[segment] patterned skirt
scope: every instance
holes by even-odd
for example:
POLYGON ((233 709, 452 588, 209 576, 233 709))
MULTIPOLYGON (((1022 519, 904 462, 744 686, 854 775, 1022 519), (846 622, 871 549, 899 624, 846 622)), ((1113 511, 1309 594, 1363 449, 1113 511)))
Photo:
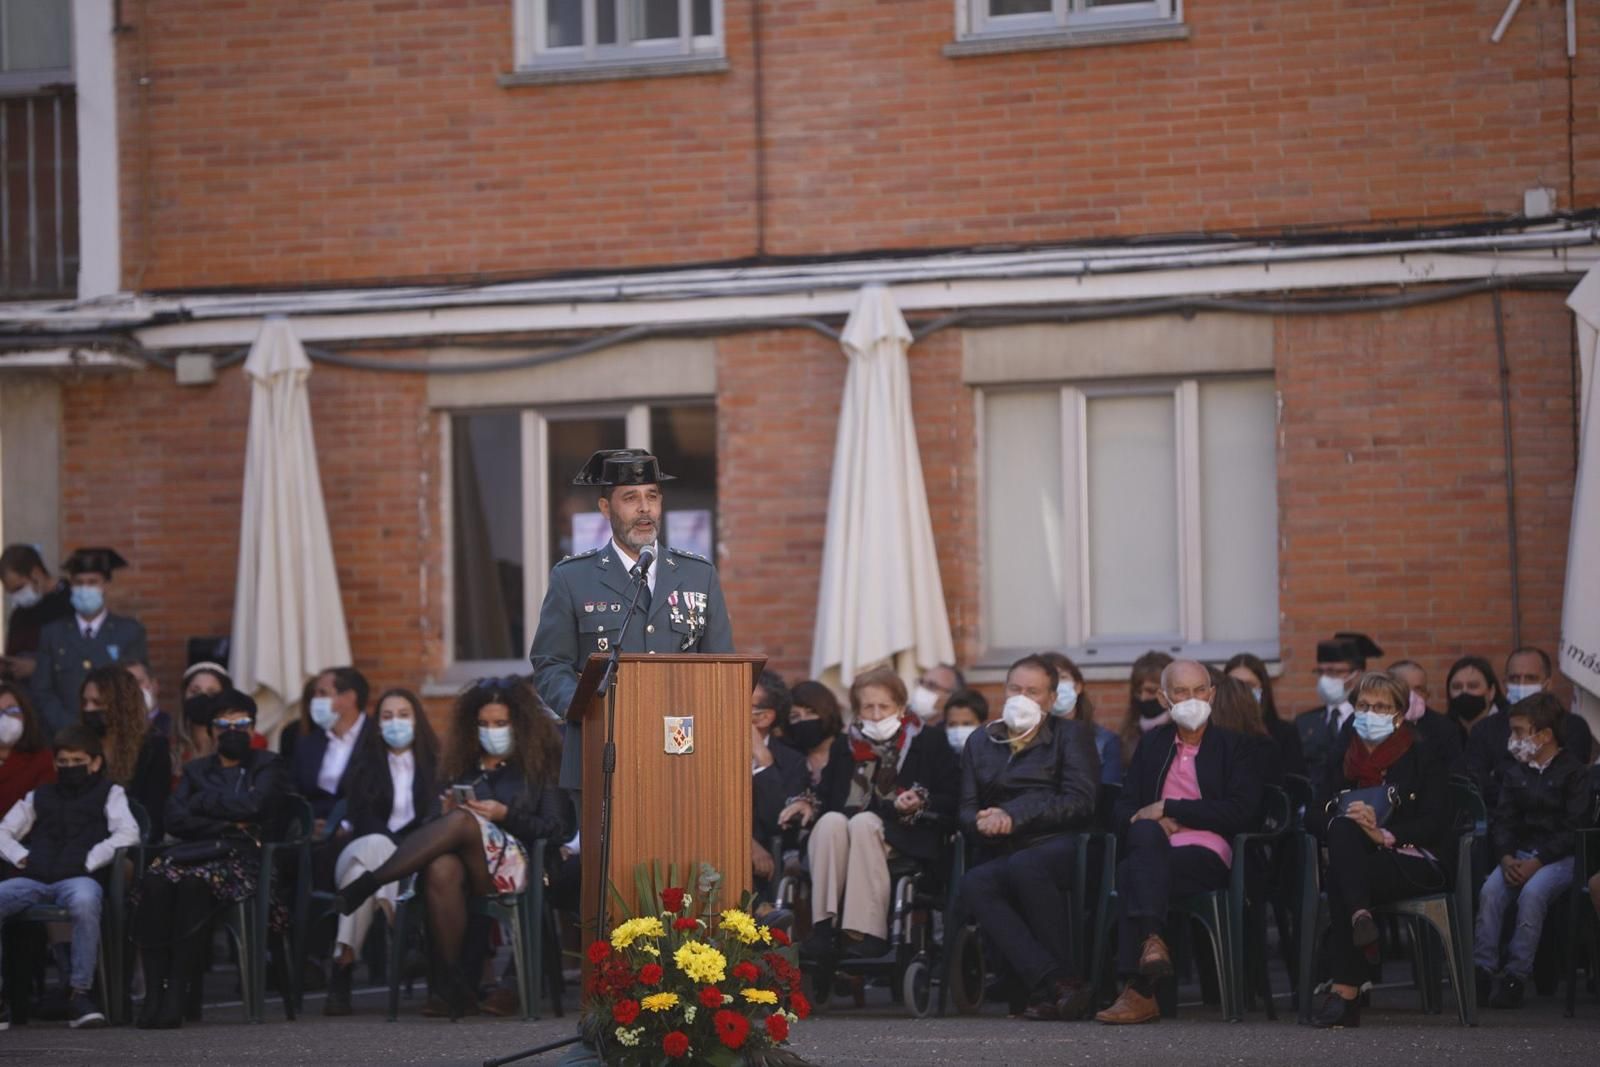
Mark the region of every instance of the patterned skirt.
MULTIPOLYGON (((156 858, 146 869, 146 876, 153 875, 174 884, 190 879, 197 880, 207 885, 215 906, 204 921, 195 923, 189 929, 199 929, 224 907, 250 898, 256 894, 259 877, 259 862, 253 859, 248 861, 236 855, 211 860, 197 864, 175 864, 166 856, 156 858)), ((269 906, 269 927, 272 934, 281 934, 288 930, 290 919, 289 910, 276 892, 269 906)), ((139 904, 139 884, 136 880, 130 891, 130 905, 136 911, 139 904)))
POLYGON ((505 832, 501 827, 480 815, 473 813, 478 820, 483 840, 486 864, 493 884, 493 893, 500 895, 513 895, 521 893, 526 888, 528 859, 526 850, 519 840, 505 832))

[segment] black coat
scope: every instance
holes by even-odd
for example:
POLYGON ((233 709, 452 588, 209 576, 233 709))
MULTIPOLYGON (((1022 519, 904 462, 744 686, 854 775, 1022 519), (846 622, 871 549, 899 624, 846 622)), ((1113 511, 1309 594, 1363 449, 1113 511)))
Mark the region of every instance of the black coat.
MULTIPOLYGON (((1263 772, 1261 765, 1268 748, 1263 739, 1209 726, 1201 736, 1195 765, 1201 800, 1166 800, 1164 812, 1185 828, 1213 832, 1226 838, 1258 829, 1261 819, 1263 772)), ((1115 827, 1124 833, 1137 811, 1159 800, 1176 749, 1177 727, 1170 722, 1143 735, 1126 774, 1116 808, 1115 827)))
POLYGON ((1325 799, 1319 792, 1327 778, 1330 753, 1335 750, 1342 755, 1344 748, 1344 739, 1352 732, 1353 714, 1347 718, 1342 727, 1340 737, 1335 741, 1330 740, 1326 725, 1329 712, 1326 707, 1320 706, 1303 712, 1296 716, 1294 724, 1300 743, 1306 776, 1311 783, 1319 801, 1325 799))
POLYGON ((1263 720, 1275 750, 1269 754, 1270 761, 1267 767, 1267 777, 1269 784, 1281 784, 1284 775, 1289 774, 1305 776, 1307 771, 1300 735, 1295 724, 1274 718, 1263 720))
POLYGON ((237 823, 246 823, 259 841, 281 840, 287 817, 288 780, 280 760, 273 752, 252 749, 238 766, 225 768, 218 754, 199 758, 185 765, 179 784, 167 800, 165 822, 167 832, 180 840, 238 839, 237 823))
POLYGON ((553 845, 560 845, 571 839, 574 819, 568 795, 554 783, 554 769, 551 781, 543 783, 528 783, 518 766, 508 763, 490 771, 472 771, 459 777, 454 784, 472 786, 479 800, 497 800, 508 808, 508 814, 498 825, 530 850, 536 840, 545 839, 553 845))
POLYGON ((414 773, 411 791, 413 819, 398 830, 390 831, 388 825, 395 803, 394 781, 390 770, 387 747, 380 745, 376 751, 363 746, 354 754, 344 781, 347 791, 345 820, 350 824, 353 837, 381 834, 397 841, 419 826, 438 815, 440 808, 440 791, 436 776, 417 759, 413 748, 414 773))
MULTIPOLYGON (((1517 763, 1506 746, 1510 738, 1510 715, 1503 711, 1480 718, 1471 729, 1466 745, 1465 758, 1466 772, 1478 789, 1490 811, 1494 811, 1498 804, 1501 781, 1508 770, 1517 763)), ((1593 735, 1586 720, 1580 715, 1568 713, 1562 716, 1556 731, 1561 748, 1586 766, 1590 761, 1593 743, 1593 735)))
POLYGON ((15 607, 7 619, 4 656, 33 656, 39 648, 43 628, 53 622, 70 618, 75 614, 71 602, 69 582, 62 579, 32 607, 15 607))
POLYGON ((1019 752, 1012 753, 1004 722, 989 723, 969 736, 961 756, 961 792, 960 817, 962 828, 988 851, 1014 851, 1064 833, 1087 828, 1094 817, 1101 770, 1092 727, 1076 721, 1047 715, 1034 741, 1019 752), (1011 818, 1013 829, 1008 838, 998 839, 977 836, 977 812, 992 807, 1003 808, 1011 818))
POLYGON ((805 762, 806 754, 796 749, 806 773, 802 781, 817 798, 817 815, 830 811, 843 809, 847 798, 854 768, 854 762, 849 741, 842 732, 834 737, 828 751, 828 759, 814 787, 810 782, 809 769, 805 762))
POLYGON ((1589 769, 1563 748, 1542 773, 1516 760, 1502 774, 1498 803, 1491 813, 1489 827, 1495 859, 1528 851, 1546 865, 1574 854, 1577 830, 1588 826, 1591 802, 1589 769))
POLYGON ((955 788, 954 757, 942 732, 921 729, 910 742, 895 778, 896 790, 901 791, 920 786, 928 791, 927 806, 910 821, 905 820, 895 811, 893 801, 872 795, 864 807, 851 807, 849 802, 850 784, 856 767, 849 737, 842 736, 843 774, 834 769, 842 747, 836 741, 823 777, 830 794, 822 796, 823 806, 817 817, 835 810, 849 816, 868 809, 883 820, 885 841, 898 852, 920 860, 934 860, 943 853, 944 840, 956 814, 958 796, 955 788))
POLYGON ((1429 709, 1421 718, 1411 724, 1421 738, 1429 744, 1452 773, 1464 773, 1464 754, 1466 735, 1458 721, 1445 714, 1436 712, 1429 709))
MULTIPOLYGON (((340 797, 345 796, 345 787, 356 755, 353 751, 350 760, 346 765, 337 790, 331 793, 321 788, 318 781, 329 741, 326 731, 314 726, 311 732, 301 737, 295 745, 292 766, 292 779, 294 790, 310 802, 316 819, 326 819, 340 797)), ((368 721, 361 727, 363 731, 378 728, 376 723, 368 721)))
POLYGON ((752 834, 755 841, 766 848, 780 832, 779 816, 789 800, 805 793, 811 787, 805 757, 776 735, 769 737, 767 747, 773 759, 772 763, 752 775, 752 834))
POLYGON ((130 780, 125 787, 129 800, 138 802, 144 809, 148 818, 151 842, 160 842, 164 836, 166 803, 172 789, 172 754, 169 737, 151 729, 147 733, 130 780))
MULTIPOLYGON (((1451 800, 1448 769, 1441 755, 1420 738, 1388 770, 1382 781, 1396 790, 1396 803, 1385 829, 1394 835, 1396 847, 1412 846, 1426 850, 1438 858, 1447 879, 1453 879, 1458 844, 1457 817, 1451 800)), ((1321 793, 1322 801, 1307 812, 1306 825, 1312 833, 1325 840, 1339 793, 1357 787, 1344 773, 1342 753, 1331 765, 1321 793)), ((1352 730, 1347 730, 1351 743, 1359 744, 1352 730)))

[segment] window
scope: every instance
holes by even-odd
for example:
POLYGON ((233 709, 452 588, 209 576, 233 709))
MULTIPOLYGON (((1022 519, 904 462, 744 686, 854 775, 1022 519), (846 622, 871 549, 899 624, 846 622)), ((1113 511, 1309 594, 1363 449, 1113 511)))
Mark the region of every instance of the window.
POLYGON ((0 88, 11 91, 33 89, 72 81, 71 4, 62 0, 0 0, 0 88))
POLYGON ((550 568, 567 556, 605 545, 612 533, 597 507, 597 490, 571 486, 573 477, 596 449, 631 447, 651 449, 663 470, 677 479, 662 486, 665 502, 661 543, 711 557, 715 550, 716 484, 716 413, 711 403, 693 401, 652 405, 633 404, 535 409, 480 409, 448 415, 451 652, 462 680, 475 674, 524 671, 550 568))
POLYGON ((959 37, 1003 36, 1085 30, 1113 30, 1133 25, 1177 22, 1181 17, 1181 0, 967 0, 967 23, 959 37))
POLYGON ((999 662, 1038 648, 1066 649, 1079 663, 1122 664, 1153 646, 1212 660, 1245 649, 1272 659, 1277 655, 1276 393, 1270 377, 1242 376, 1135 383, 1102 383, 988 392, 983 396, 984 562, 984 625, 988 659, 999 662))
POLYGON ((77 122, 72 70, 70 4, 60 0, 0 0, 0 177, 0 299, 71 296, 76 286, 79 262, 77 122))
POLYGON ((722 56, 722 0, 517 0, 519 24, 518 67, 525 69, 672 62, 722 56))

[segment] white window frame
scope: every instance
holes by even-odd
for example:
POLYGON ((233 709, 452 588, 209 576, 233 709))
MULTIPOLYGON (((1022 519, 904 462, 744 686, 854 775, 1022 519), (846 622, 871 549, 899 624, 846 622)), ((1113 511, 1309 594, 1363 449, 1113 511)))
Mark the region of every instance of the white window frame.
POLYGON ((1113 30, 1131 26, 1177 24, 1182 22, 1182 0, 1145 0, 1117 5, 1112 9, 1096 9, 1088 6, 1088 0, 1052 0, 1051 11, 1014 15, 992 16, 990 12, 991 0, 957 0, 958 39, 987 38, 1082 31, 1113 30))
POLYGON ((632 0, 582 0, 584 43, 580 46, 550 46, 547 33, 547 0, 513 0, 516 43, 516 66, 521 70, 607 66, 628 66, 722 57, 724 52, 723 0, 711 0, 712 32, 708 35, 693 34, 693 0, 678 0, 680 33, 677 38, 631 40, 628 36, 632 0), (619 41, 613 45, 597 42, 597 12, 602 4, 614 4, 619 41))
MULTIPOLYGON (((1204 634, 1203 565, 1200 452, 1200 388, 1202 381, 1271 377, 1257 372, 1237 375, 1066 383, 1059 385, 1062 499, 1075 521, 1062 523, 1063 550, 1070 565, 1064 568, 1063 589, 1065 651, 1082 668, 1126 665, 1150 648, 1204 661, 1221 660, 1239 651, 1249 651, 1270 662, 1279 657, 1279 636, 1267 639, 1207 641, 1204 634), (1178 518, 1178 632, 1098 636, 1090 632, 1092 615, 1089 550, 1087 405, 1090 399, 1116 396, 1171 396, 1174 402, 1176 482, 1175 512, 1178 518)), ((1039 386, 978 390, 978 471, 987 470, 982 452, 988 446, 984 416, 987 392, 1038 392, 1039 386)), ((992 647, 985 632, 982 665, 1004 664, 1038 649, 992 647)), ((987 567, 988 552, 983 525, 979 524, 980 558, 987 567)), ((980 612, 981 625, 987 629, 988 603, 980 612)), ((981 595, 988 597, 987 582, 980 582, 981 595)))

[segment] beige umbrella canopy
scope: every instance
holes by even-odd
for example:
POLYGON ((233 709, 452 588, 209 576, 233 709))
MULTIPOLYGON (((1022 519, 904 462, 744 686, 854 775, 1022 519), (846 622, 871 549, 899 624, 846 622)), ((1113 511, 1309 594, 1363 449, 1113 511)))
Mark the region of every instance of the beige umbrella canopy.
POLYGON ((1560 670, 1577 685, 1576 710, 1600 733, 1600 359, 1596 358, 1597 341, 1600 337, 1600 268, 1591 269, 1569 297, 1568 304, 1575 313, 1580 351, 1580 439, 1568 550, 1562 620, 1560 670))
POLYGON ((298 700, 304 681, 325 669, 350 664, 351 657, 320 481, 307 390, 311 364, 287 319, 277 316, 266 319, 243 368, 252 382, 230 668, 236 687, 256 696, 261 709, 257 729, 270 735, 283 721, 287 705, 298 700))

